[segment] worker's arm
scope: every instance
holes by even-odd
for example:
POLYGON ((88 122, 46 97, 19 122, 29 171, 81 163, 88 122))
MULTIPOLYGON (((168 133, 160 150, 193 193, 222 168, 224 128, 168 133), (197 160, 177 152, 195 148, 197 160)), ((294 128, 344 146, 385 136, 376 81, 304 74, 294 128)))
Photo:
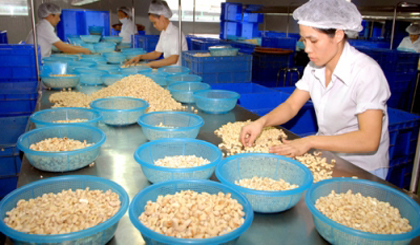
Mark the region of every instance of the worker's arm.
POLYGON ((148 66, 152 68, 159 68, 164 66, 168 66, 176 64, 178 61, 179 55, 173 55, 167 58, 150 62, 146 64, 148 66))
POLYGON ((285 155, 293 157, 304 154, 311 149, 317 149, 321 150, 345 153, 368 153, 377 151, 380 144, 382 125, 383 111, 378 109, 379 110, 369 110, 357 115, 359 130, 339 135, 329 136, 310 136, 308 137, 290 141, 284 141, 285 144, 273 147, 270 150, 271 153, 275 153, 281 155, 285 155))
POLYGON ((269 113, 250 124, 242 128, 240 135, 240 140, 244 146, 252 146, 255 140, 260 134, 264 127, 275 126, 283 124, 287 122, 295 116, 306 102, 308 101, 310 97, 309 92, 297 89, 293 93, 285 102, 281 104, 269 113))
POLYGON ((124 64, 126 65, 130 65, 138 63, 141 60, 154 60, 159 58, 162 54, 162 52, 154 51, 143 55, 139 55, 131 59, 124 64))
POLYGON ((74 46, 63 42, 61 41, 59 41, 52 44, 59 49, 61 51, 65 53, 75 54, 80 53, 87 54, 91 54, 91 52, 89 49, 81 47, 74 46))

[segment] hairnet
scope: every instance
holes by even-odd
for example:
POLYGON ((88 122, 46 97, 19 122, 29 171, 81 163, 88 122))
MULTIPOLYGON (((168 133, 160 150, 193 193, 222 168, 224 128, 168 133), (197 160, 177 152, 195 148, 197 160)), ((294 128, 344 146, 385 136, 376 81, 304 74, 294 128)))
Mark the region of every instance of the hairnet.
POLYGON ((49 14, 61 14, 61 8, 58 6, 52 3, 42 3, 38 8, 38 17, 40 18, 44 18, 48 17, 49 14))
POLYGON ((121 11, 128 15, 130 18, 132 14, 130 9, 128 7, 122 6, 123 7, 119 7, 117 10, 117 11, 121 11))
POLYGON ((412 35, 420 35, 420 25, 417 23, 413 23, 411 24, 406 28, 406 32, 407 32, 412 35))
POLYGON ((172 12, 169 7, 166 1, 158 0, 152 0, 151 4, 150 4, 148 13, 151 14, 162 15, 168 19, 172 17, 172 12))
POLYGON ((302 5, 293 12, 293 18, 298 21, 298 24, 323 29, 340 29, 350 36, 354 36, 354 34, 364 30, 361 24, 362 20, 362 16, 353 3, 348 2, 345 0, 312 0, 302 5))

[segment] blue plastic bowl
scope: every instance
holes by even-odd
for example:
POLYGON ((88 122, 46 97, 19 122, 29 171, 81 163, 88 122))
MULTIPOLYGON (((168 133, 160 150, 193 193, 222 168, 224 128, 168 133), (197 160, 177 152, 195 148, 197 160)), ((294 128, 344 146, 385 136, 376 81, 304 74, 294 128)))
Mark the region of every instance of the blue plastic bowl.
POLYGON ((88 30, 91 35, 102 35, 102 33, 104 29, 104 27, 102 26, 90 26, 89 25, 88 30))
POLYGON ((94 47, 94 44, 90 43, 83 43, 80 45, 84 48, 85 48, 89 49, 92 53, 96 53, 96 51, 94 47))
POLYGON ((102 42, 94 45, 95 52, 98 53, 107 53, 114 52, 115 50, 116 45, 115 43, 107 42, 102 42))
POLYGON ((151 78, 154 82, 158 84, 162 87, 167 87, 167 83, 166 78, 167 80, 167 75, 160 72, 152 72, 144 74, 147 77, 151 78))
POLYGON ((103 117, 103 122, 108 125, 117 126, 124 126, 133 124, 137 121, 140 116, 144 114, 149 105, 146 101, 140 99, 128 97, 107 97, 109 98, 99 99, 94 101, 90 104, 91 108, 97 110, 103 117))
POLYGON ((333 244, 409 244, 412 239, 420 235, 420 206, 415 201, 396 189, 372 181, 348 178, 334 178, 332 179, 324 180, 313 185, 307 192, 305 196, 305 203, 312 214, 315 227, 320 235, 326 240, 333 244), (315 208, 315 202, 321 197, 327 196, 333 190, 338 194, 352 190, 354 194, 359 192, 364 196, 368 196, 376 198, 381 201, 389 202, 391 206, 399 209, 401 216, 409 220, 410 224, 414 229, 409 232, 401 234, 375 234, 354 229, 338 223, 328 218, 315 208))
POLYGON ((178 74, 176 75, 171 75, 167 77, 167 85, 169 86, 174 83, 183 82, 202 82, 202 77, 197 75, 189 74, 178 74))
POLYGON ((72 108, 59 108, 47 109, 39 111, 35 113, 30 116, 30 120, 35 124, 36 128, 40 128, 44 127, 64 125, 86 125, 90 126, 97 127, 99 122, 103 117, 96 111, 91 109, 83 108, 72 108), (85 119, 89 120, 85 122, 71 123, 56 123, 53 121, 62 120, 71 120, 74 119, 85 119))
POLYGON ((50 57, 66 58, 70 58, 76 61, 79 60, 80 57, 79 54, 71 54, 61 53, 57 53, 55 54, 51 54, 50 57))
POLYGON ((122 80, 125 76, 120 74, 112 74, 108 75, 104 75, 100 78, 102 78, 102 83, 108 86, 112 85, 113 84, 118 81, 122 80))
POLYGON ((117 36, 103 36, 102 38, 102 42, 111 42, 117 44, 121 43, 123 39, 123 37, 117 36))
POLYGON ((106 71, 90 68, 75 68, 74 71, 75 73, 80 75, 80 82, 81 84, 90 85, 98 85, 102 84, 102 80, 100 76, 110 74, 106 71))
POLYGON ((130 205, 129 212, 129 216, 132 223, 140 232, 147 244, 229 244, 233 243, 251 226, 254 215, 249 201, 240 193, 234 189, 214 181, 204 180, 173 180, 155 184, 144 189, 135 196, 130 205), (172 195, 183 190, 192 190, 200 193, 205 192, 210 194, 227 193, 231 193, 231 198, 236 199, 243 207, 243 211, 245 214, 245 221, 243 225, 231 232, 221 236, 204 239, 181 239, 160 234, 148 228, 141 223, 138 218, 144 212, 144 208, 148 201, 156 201, 159 196, 172 195))
POLYGON ((10 238, 14 244, 105 244, 112 239, 117 228, 119 220, 124 216, 128 208, 129 198, 124 188, 112 181, 99 177, 83 175, 66 176, 54 177, 36 181, 19 188, 15 190, 5 197, 0 204, 0 231, 10 238), (3 221, 6 216, 6 213, 15 207, 20 199, 28 200, 32 198, 36 198, 44 194, 61 192, 63 190, 73 189, 73 191, 77 189, 85 189, 88 187, 92 190, 100 190, 105 191, 110 190, 118 194, 121 202, 120 210, 112 217, 106 221, 91 228, 84 230, 65 234, 53 235, 38 235, 19 232, 7 226, 3 221))
POLYGON ((250 202, 254 211, 264 213, 272 213, 285 211, 295 206, 301 198, 304 191, 308 189, 312 184, 313 180, 312 174, 308 168, 299 162, 286 157, 280 156, 274 154, 258 153, 246 153, 229 157, 223 160, 216 168, 216 175, 220 182, 233 188, 244 195, 250 202), (267 177, 275 179, 282 179, 290 183, 300 185, 295 189, 283 191, 263 191, 250 189, 235 185, 235 181, 245 178, 251 178, 255 176, 262 177, 267 177))
POLYGON ((162 67, 158 69, 158 71, 163 73, 167 75, 167 76, 176 75, 186 74, 190 73, 190 69, 186 67, 180 66, 165 66, 167 67, 162 67))
POLYGON ((79 84, 80 80, 80 75, 74 74, 68 74, 74 76, 65 76, 61 77, 49 75, 42 75, 40 76, 44 85, 48 88, 54 89, 73 88, 77 86, 79 84))
POLYGON ((169 180, 182 179, 209 179, 212 175, 217 165, 222 160, 222 152, 214 145, 205 141, 193 139, 162 139, 142 144, 136 151, 134 155, 135 160, 141 165, 143 173, 150 182, 157 183, 169 180), (201 157, 210 161, 210 163, 202 166, 189 168, 172 168, 156 166, 154 162, 167 156, 177 156, 180 155, 194 155, 198 157, 201 157))
POLYGON ((101 37, 102 36, 96 35, 80 35, 80 37, 84 43, 98 43, 100 41, 101 37))
POLYGON ((211 88, 209 84, 205 83, 197 82, 177 82, 179 83, 174 83, 168 86, 168 90, 170 91, 173 98, 179 102, 184 103, 194 103, 193 93, 196 92, 205 90, 209 90, 211 88))
POLYGON ((121 74, 130 75, 140 74, 145 75, 150 74, 152 72, 152 68, 145 66, 137 66, 133 67, 127 68, 122 68, 121 70, 121 74))
POLYGON ((104 55, 106 58, 108 63, 115 64, 122 64, 126 59, 126 55, 121 53, 111 52, 113 53, 105 53, 104 55))
POLYGON ((75 37, 69 37, 67 38, 69 43, 76 46, 80 46, 85 43, 83 41, 79 36, 75 37))
POLYGON ((96 63, 98 66, 101 65, 106 65, 107 63, 107 61, 105 57, 101 56, 92 55, 94 56, 90 57, 83 57, 79 60, 82 61, 87 61, 96 63))
POLYGON ((101 145, 105 142, 106 136, 100 129, 85 125, 68 125, 46 127, 40 128, 27 132, 19 137, 17 144, 18 148, 25 153, 25 155, 32 166, 43 171, 54 172, 63 172, 76 170, 84 167, 95 161, 99 153, 101 145), (29 149, 30 145, 45 139, 54 137, 61 138, 68 137, 66 138, 82 141, 86 140, 89 143, 95 143, 92 146, 82 149, 72 151, 58 152, 50 152, 36 151, 29 149))
POLYGON ((127 55, 134 54, 144 54, 148 52, 146 51, 142 48, 127 48, 122 50, 121 51, 121 52, 127 55))
POLYGON ((238 54, 239 48, 233 48, 229 45, 227 46, 213 46, 209 47, 210 54, 213 56, 235 56, 238 54))
POLYGON ((110 74, 120 74, 120 66, 118 65, 99 65, 95 67, 96 69, 106 71, 110 74))
POLYGON ((206 113, 211 114, 221 114, 226 113, 232 110, 236 106, 238 98, 240 98, 240 94, 232 91, 224 90, 208 90, 204 91, 195 92, 193 95, 194 100, 198 108, 206 113))
POLYGON ((127 48, 131 48, 132 44, 131 46, 131 43, 119 43, 116 47, 117 50, 122 50, 127 48))
POLYGON ((73 72, 78 68, 92 68, 98 65, 97 64, 97 63, 93 61, 81 60, 79 61, 72 61, 67 63, 68 65, 68 70, 69 72, 73 72))
POLYGON ((182 112, 168 112, 164 111, 162 112, 153 112, 142 115, 138 120, 138 124, 142 127, 142 130, 147 139, 151 141, 154 140, 166 138, 196 138, 201 128, 204 124, 204 120, 199 116, 192 113, 182 112), (156 127, 161 123, 165 125, 170 127, 156 127), (175 128, 168 128, 173 127, 175 128))
POLYGON ((42 59, 44 65, 48 63, 54 63, 59 62, 63 63, 64 61, 64 63, 73 62, 77 62, 75 58, 69 57, 46 57, 42 59))
POLYGON ((42 75, 59 74, 66 74, 71 69, 68 69, 68 63, 64 62, 45 62, 41 68, 41 77, 42 75))

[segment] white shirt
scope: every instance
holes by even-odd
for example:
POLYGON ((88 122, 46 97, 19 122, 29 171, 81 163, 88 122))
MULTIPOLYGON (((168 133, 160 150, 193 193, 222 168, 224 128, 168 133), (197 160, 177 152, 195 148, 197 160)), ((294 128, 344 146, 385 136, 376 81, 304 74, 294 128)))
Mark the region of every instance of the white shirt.
POLYGON ((121 31, 119 34, 120 37, 124 37, 123 38, 122 42, 127 43, 131 43, 131 35, 135 35, 139 33, 137 31, 137 27, 133 22, 133 21, 127 18, 121 21, 122 24, 121 31))
MULTIPOLYGON (((181 55, 179 54, 178 39, 178 34, 179 28, 175 26, 171 23, 170 22, 168 26, 165 31, 164 29, 161 33, 155 50, 158 52, 162 52, 164 54, 164 58, 167 58, 173 55, 181 55)), ((188 47, 186 39, 184 34, 182 34, 182 51, 187 51, 188 47)), ((181 64, 181 57, 180 57, 175 65, 180 66, 181 64)))
POLYGON ((357 115, 371 109, 379 109, 383 111, 382 126, 380 145, 377 151, 373 153, 359 154, 354 154, 338 153, 337 155, 350 162, 368 171, 372 171, 381 168, 388 168, 389 162, 388 150, 389 146, 388 117, 386 103, 390 96, 390 91, 389 86, 383 72, 378 64, 372 59, 346 43, 342 54, 332 76, 331 82, 325 88, 325 67, 316 67, 311 61, 306 68, 302 79, 296 83, 296 88, 309 92, 315 108, 319 130, 317 135, 338 135, 359 130, 358 124, 357 115))
MULTIPOLYGON (((54 27, 47 20, 43 19, 43 20, 39 21, 36 26, 38 43, 41 49, 41 53, 42 57, 49 57, 51 54, 51 49, 53 44, 61 40, 59 38, 54 31, 54 27)), ((25 40, 26 45, 27 44, 34 44, 33 35, 32 29, 25 40)))
POLYGON ((410 50, 414 52, 420 53, 420 38, 418 39, 413 43, 411 41, 410 37, 408 36, 403 39, 398 47, 398 49, 402 49, 401 48, 410 50))

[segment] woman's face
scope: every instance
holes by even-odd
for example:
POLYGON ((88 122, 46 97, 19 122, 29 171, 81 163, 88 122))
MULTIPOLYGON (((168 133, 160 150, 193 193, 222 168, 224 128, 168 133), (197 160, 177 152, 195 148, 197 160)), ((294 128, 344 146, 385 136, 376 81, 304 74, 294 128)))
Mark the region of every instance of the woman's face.
POLYGON ((339 47, 339 43, 340 39, 337 34, 333 37, 332 37, 312 27, 301 25, 299 25, 301 39, 305 46, 305 51, 308 55, 309 59, 317 66, 321 67, 326 65, 330 61, 338 54, 339 47))
POLYGON ((150 21, 157 30, 160 31, 164 30, 165 26, 164 18, 161 14, 159 17, 157 17, 154 15, 149 15, 149 19, 150 21))
POLYGON ((419 39, 420 35, 414 35, 410 34, 409 36, 412 43, 413 43, 419 39))
POLYGON ((120 20, 128 17, 128 15, 122 11, 118 11, 117 16, 118 14, 118 19, 120 20))

